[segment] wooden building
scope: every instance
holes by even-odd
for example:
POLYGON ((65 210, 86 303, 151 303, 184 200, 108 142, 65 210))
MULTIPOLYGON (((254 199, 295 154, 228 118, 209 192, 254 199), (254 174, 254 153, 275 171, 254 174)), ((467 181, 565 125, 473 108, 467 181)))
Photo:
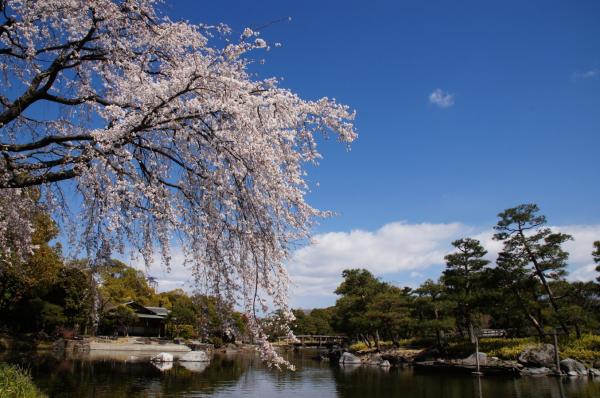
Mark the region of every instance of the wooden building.
POLYGON ((137 317, 137 321, 128 327, 128 334, 131 336, 158 337, 164 337, 166 333, 166 322, 170 311, 162 307, 146 307, 134 301, 129 301, 131 302, 124 303, 136 313, 137 317))

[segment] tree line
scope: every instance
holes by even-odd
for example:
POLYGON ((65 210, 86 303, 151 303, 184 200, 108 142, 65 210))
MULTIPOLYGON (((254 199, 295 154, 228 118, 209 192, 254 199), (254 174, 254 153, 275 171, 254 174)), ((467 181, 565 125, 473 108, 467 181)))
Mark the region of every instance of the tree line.
MULTIPOLYGON (((522 204, 499 213, 493 239, 502 243, 503 246, 494 263, 487 259, 487 252, 478 239, 465 237, 452 242, 453 251, 445 257, 445 268, 437 281, 429 279, 417 288, 405 287, 401 288, 380 280, 366 269, 348 269, 342 272, 343 280, 334 292, 339 296, 334 307, 309 311, 295 310, 296 320, 292 329, 298 334, 325 334, 342 333, 369 346, 379 345, 382 340, 388 340, 399 346, 401 339, 416 337, 433 337, 438 346, 443 346, 450 335, 473 339, 481 328, 499 329, 509 336, 544 336, 555 331, 580 337, 582 333, 597 331, 600 326, 600 275, 595 282, 574 282, 566 280, 569 253, 562 247, 574 237, 551 229, 536 204, 522 204)), ((600 241, 595 241, 591 250, 593 259, 597 265, 596 270, 600 273, 600 241)))
MULTIPOLYGON (((387 340, 399 345, 402 339, 427 336, 433 337, 438 345, 443 345, 448 336, 456 335, 472 339, 480 328, 500 329, 513 336, 545 335, 557 328, 563 333, 579 335, 600 329, 600 275, 595 282, 570 282, 565 279, 569 255, 562 246, 573 237, 547 228, 545 219, 535 204, 525 204, 500 212, 493 239, 504 244, 494 263, 488 260, 487 252, 478 240, 466 237, 452 242, 454 250, 445 257, 446 267, 437 281, 427 280, 419 288, 398 287, 378 279, 366 269, 349 269, 342 272, 343 280, 335 291, 339 297, 334 307, 294 311, 295 319, 291 329, 297 334, 345 334, 370 346, 387 340)), ((180 289, 158 293, 152 278, 120 261, 111 259, 96 263, 84 260, 66 260, 60 243, 51 244, 59 232, 57 225, 43 207, 27 215, 32 227, 33 250, 26 261, 6 250, 0 263, 0 331, 58 337, 66 331, 77 334, 127 334, 128 327, 136 321, 136 314, 123 303, 134 301, 147 306, 165 307, 171 311, 167 321, 171 336, 198 337, 217 342, 245 334, 247 324, 243 316, 216 297, 197 294, 191 295, 180 289)), ((274 337, 286 334, 286 316, 276 313, 261 322, 265 332, 274 337)), ((590 250, 600 274, 600 241, 596 241, 590 250)))
POLYGON ((188 294, 182 288, 160 293, 156 291, 156 282, 144 273, 118 260, 110 258, 96 264, 86 260, 66 260, 60 243, 51 244, 59 232, 57 225, 46 211, 40 207, 27 216, 32 225, 32 241, 34 248, 26 260, 11 255, 10 250, 3 254, 0 264, 0 332, 48 338, 78 334, 127 335, 129 329, 137 320, 137 314, 124 303, 134 301, 145 306, 163 307, 170 310, 166 320, 168 334, 172 337, 199 338, 220 344, 224 340, 230 340, 245 333, 245 323, 242 315, 216 297, 199 294, 188 294))

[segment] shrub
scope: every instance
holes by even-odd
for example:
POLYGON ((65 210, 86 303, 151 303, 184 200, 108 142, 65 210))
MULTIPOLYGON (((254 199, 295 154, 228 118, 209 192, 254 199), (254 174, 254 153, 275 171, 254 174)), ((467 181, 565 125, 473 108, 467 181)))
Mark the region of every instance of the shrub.
POLYGON ((353 352, 361 351, 364 350, 368 349, 368 346, 363 342, 357 342, 349 346, 349 350, 353 352))
MULTIPOLYGON (((363 342, 357 342, 349 346, 349 350, 353 352, 361 351, 363 350, 367 350, 370 348, 363 342)), ((394 345, 392 341, 380 341, 380 347, 382 350, 392 348, 394 345)), ((376 348, 376 344, 372 341, 371 349, 375 349, 376 348)))
POLYGON ((181 325, 179 325, 176 327, 178 331, 178 337, 185 338, 183 339, 188 339, 197 338, 198 334, 196 330, 193 325, 185 324, 181 325))
POLYGON ((8 398, 42 398, 47 396, 40 392, 33 383, 29 372, 17 366, 5 364, 0 364, 0 396, 8 398))
POLYGON ((559 347, 560 351, 561 357, 568 357, 582 361, 592 361, 600 359, 600 336, 588 334, 581 337, 582 338, 570 340, 563 344, 559 347))
MULTIPOLYGON (((600 359, 600 336, 596 335, 585 335, 580 338, 576 339, 571 336, 562 336, 559 342, 560 357, 563 358, 569 357, 581 361, 585 361, 589 362, 600 359)), ((528 347, 534 346, 540 344, 537 338, 491 338, 479 340, 480 351, 486 353, 490 356, 508 360, 516 360, 521 352, 528 347)), ((474 352, 474 344, 464 340, 450 341, 448 347, 448 355, 456 357, 464 357, 474 352)), ((547 339, 544 343, 552 343, 551 339, 547 339)))
MULTIPOLYGON (((479 341, 479 350, 488 354, 489 356, 496 357, 507 360, 516 360, 518 356, 526 347, 537 344, 536 340, 532 338, 484 338, 479 341)), ((450 341, 448 344, 448 354, 453 357, 465 357, 471 354, 475 351, 475 345, 469 341, 463 340, 459 340, 457 341, 450 341)))

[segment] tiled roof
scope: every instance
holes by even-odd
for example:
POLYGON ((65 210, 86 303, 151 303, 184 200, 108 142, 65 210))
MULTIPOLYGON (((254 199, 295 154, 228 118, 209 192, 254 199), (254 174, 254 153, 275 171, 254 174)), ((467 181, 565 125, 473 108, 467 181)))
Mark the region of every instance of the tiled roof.
POLYGON ((148 307, 150 306, 146 307, 146 308, 152 311, 158 315, 165 316, 166 316, 169 314, 169 310, 163 307, 148 307))

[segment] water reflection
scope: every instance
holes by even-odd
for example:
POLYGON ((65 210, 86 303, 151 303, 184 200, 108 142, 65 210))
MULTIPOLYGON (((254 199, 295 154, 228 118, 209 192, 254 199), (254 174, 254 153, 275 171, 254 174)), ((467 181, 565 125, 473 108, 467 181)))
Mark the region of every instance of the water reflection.
POLYGON ((151 362, 153 366, 162 372, 169 370, 173 368, 173 362, 151 362))
POLYGON ((209 364, 206 362, 180 362, 179 365, 192 372, 199 373, 203 372, 207 368, 209 364))
POLYGON ((482 389, 482 384, 481 380, 482 376, 478 374, 479 375, 474 375, 474 377, 476 380, 477 389, 476 390, 476 396, 479 398, 483 398, 482 389))
POLYGON ((158 368, 149 362, 146 355, 130 355, 116 359, 103 355, 82 356, 67 358, 45 355, 38 356, 20 355, 4 358, 30 368, 35 381, 50 397, 95 397, 99 398, 142 397, 187 397, 210 396, 218 398, 244 396, 265 398, 278 397, 323 398, 403 397, 438 398, 600 398, 600 381, 584 379, 562 379, 547 377, 534 378, 530 377, 514 378, 415 372, 409 369, 350 366, 341 367, 311 360, 315 352, 301 351, 300 353, 288 352, 283 354, 298 367, 296 372, 279 372, 266 368, 254 353, 245 353, 216 355, 210 363, 189 363, 159 364, 169 368, 158 368))

